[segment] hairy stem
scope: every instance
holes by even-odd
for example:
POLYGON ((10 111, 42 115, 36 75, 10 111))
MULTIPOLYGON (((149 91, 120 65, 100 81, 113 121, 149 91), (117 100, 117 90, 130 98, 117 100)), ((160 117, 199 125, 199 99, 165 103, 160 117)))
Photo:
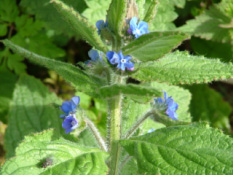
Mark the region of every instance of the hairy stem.
MULTIPOLYGON (((109 100, 109 109, 110 113, 109 122, 109 151, 111 156, 110 161, 110 175, 118 175, 119 159, 121 150, 120 146, 118 142, 120 140, 121 136, 121 110, 122 98, 122 94, 117 95, 119 96, 114 97, 109 100)), ((120 84, 123 83, 123 80, 121 76, 117 76, 115 82, 120 84)))
POLYGON ((102 150, 107 152, 108 150, 104 140, 103 139, 100 134, 98 130, 92 121, 87 118, 84 118, 84 120, 87 124, 89 128, 90 128, 99 144, 102 150))
POLYGON ((132 136, 132 135, 139 127, 149 116, 153 114, 153 111, 149 110, 151 111, 149 111, 145 114, 135 123, 131 129, 127 132, 125 137, 126 139, 132 136))

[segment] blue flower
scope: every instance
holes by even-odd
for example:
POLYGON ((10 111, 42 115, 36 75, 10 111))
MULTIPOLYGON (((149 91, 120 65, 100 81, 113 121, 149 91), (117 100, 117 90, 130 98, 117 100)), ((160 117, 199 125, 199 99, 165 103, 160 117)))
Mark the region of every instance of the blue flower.
POLYGON ((70 115, 65 118, 62 124, 62 126, 65 130, 66 135, 68 133, 69 133, 78 127, 78 122, 74 114, 72 115, 70 115))
POLYGON ((148 29, 148 25, 147 22, 141 21, 137 24, 138 19, 136 18, 138 17, 133 17, 130 21, 130 28, 126 31, 130 34, 132 34, 136 37, 134 38, 137 38, 142 35, 145 34, 149 33, 148 29))
POLYGON ((99 31, 97 31, 100 36, 101 33, 101 29, 106 28, 108 26, 107 19, 105 23, 104 21, 105 20, 100 20, 96 22, 96 26, 98 30, 99 31))
POLYGON ((176 120, 177 120, 177 116, 176 111, 178 108, 178 104, 175 102, 174 101, 172 97, 167 97, 167 93, 165 91, 164 94, 164 99, 163 99, 160 97, 156 99, 154 99, 156 108, 161 111, 165 111, 165 112, 171 119, 176 120))
POLYGON ((80 101, 80 97, 78 96, 74 96, 76 97, 72 97, 71 101, 65 101, 63 102, 61 107, 60 108, 65 114, 65 115, 63 114, 59 116, 62 118, 64 118, 70 114, 72 114, 76 112, 76 108, 80 101))
POLYGON ((117 53, 113 51, 108 51, 107 54, 106 54, 109 61, 112 65, 113 65, 117 64, 117 68, 123 70, 124 72, 126 67, 127 70, 133 71, 131 70, 134 70, 134 65, 131 61, 130 63, 131 58, 132 57, 128 55, 124 56, 122 53, 122 51, 121 51, 118 53, 117 53))

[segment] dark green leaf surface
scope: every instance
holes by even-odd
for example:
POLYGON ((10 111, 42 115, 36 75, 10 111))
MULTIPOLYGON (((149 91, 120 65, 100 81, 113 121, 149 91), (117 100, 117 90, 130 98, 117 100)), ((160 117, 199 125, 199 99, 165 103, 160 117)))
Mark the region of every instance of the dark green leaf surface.
POLYGON ((19 146, 16 150, 16 157, 9 159, 4 165, 1 170, 1 175, 11 175, 15 174, 20 175, 30 174, 35 175, 70 175, 75 174, 90 175, 95 174, 102 175, 106 175, 107 167, 105 163, 106 153, 94 148, 86 148, 77 144, 58 137, 53 132, 53 130, 49 130, 41 133, 30 136, 25 137, 25 139, 19 146))
POLYGON ((5 136, 5 148, 7 152, 7 156, 5 157, 10 157, 14 155, 15 149, 19 143, 23 139, 25 135, 32 133, 41 131, 45 129, 52 128, 56 128, 55 130, 56 134, 64 135, 64 131, 61 126, 62 126, 62 121, 58 116, 63 113, 57 108, 53 107, 53 103, 60 104, 62 103, 60 99, 55 96, 55 94, 49 92, 49 90, 38 80, 34 78, 29 76, 23 75, 20 79, 17 84, 13 95, 12 104, 9 112, 8 121, 8 125, 5 136))
POLYGON ((46 67, 55 71, 60 75, 67 81, 71 83, 78 89, 82 91, 85 91, 90 94, 92 92, 90 91, 95 91, 95 87, 96 88, 104 81, 100 79, 96 79, 96 77, 93 77, 93 79, 89 76, 81 71, 82 70, 77 67, 73 66, 73 65, 58 61, 48 58, 40 56, 34 53, 28 51, 16 45, 10 41, 8 40, 4 40, 3 42, 4 44, 15 52, 22 56, 27 58, 32 62, 46 67))
POLYGON ((225 79, 229 78, 233 76, 233 67, 231 63, 227 64, 220 61, 216 59, 208 59, 201 56, 192 56, 185 52, 173 52, 175 53, 168 54, 164 57, 158 61, 154 62, 149 62, 141 64, 138 71, 131 76, 141 81, 154 81, 167 82, 171 84, 184 84, 199 83, 206 82, 204 83, 210 82, 214 80, 225 79))
POLYGON ((216 127, 230 131, 230 128, 229 117, 232 111, 232 110, 229 104, 223 100, 222 96, 217 92, 206 85, 194 85, 188 88, 191 91, 192 95, 191 106, 190 110, 193 117, 193 121, 209 121, 211 126, 216 127))
POLYGON ((122 49, 125 55, 130 55, 137 59, 141 61, 152 61, 157 59, 161 57, 175 48, 179 45, 180 45, 182 41, 188 38, 188 36, 184 34, 177 32, 151 32, 151 33, 144 35, 140 36, 140 37, 129 44, 122 49))
POLYGON ((74 30, 77 33, 85 40, 90 44, 96 48, 102 51, 107 52, 107 48, 102 41, 99 36, 98 36, 96 27, 89 24, 87 20, 83 17, 76 11, 65 4, 61 1, 57 0, 52 0, 51 2, 57 9, 59 13, 67 22, 74 30))
POLYGON ((107 13, 107 17, 109 28, 117 35, 121 35, 121 31, 125 22, 126 11, 127 7, 127 0, 112 0, 109 8, 107 13))
POLYGON ((181 126, 164 128, 157 130, 150 134, 132 138, 129 140, 122 140, 121 143, 123 147, 127 150, 130 155, 136 158, 140 172, 148 175, 163 174, 161 175, 179 174, 183 175, 192 174, 210 174, 214 175, 223 174, 233 174, 233 141, 230 137, 225 135, 221 132, 205 126, 189 125, 191 126, 181 126))

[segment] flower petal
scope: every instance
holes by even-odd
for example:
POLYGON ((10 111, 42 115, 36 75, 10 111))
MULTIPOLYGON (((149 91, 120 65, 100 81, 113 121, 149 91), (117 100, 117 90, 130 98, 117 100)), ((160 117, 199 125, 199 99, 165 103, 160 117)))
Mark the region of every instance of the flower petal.
POLYGON ((99 54, 97 50, 95 50, 91 49, 88 53, 88 55, 91 59, 93 61, 97 61, 99 57, 99 54))
POLYGON ((141 21, 140 21, 138 25, 138 28, 141 32, 143 34, 147 33, 148 29, 148 25, 147 22, 141 21))
POLYGON ((117 53, 112 51, 108 51, 106 54, 107 57, 110 63, 113 64, 113 65, 118 63, 119 61, 119 57, 117 53))
POLYGON ((72 110, 72 103, 69 101, 64 101, 62 104, 62 106, 60 108, 64 113, 68 115, 72 110))
POLYGON ((102 25, 104 25, 104 20, 100 20, 96 22, 96 26, 98 30, 101 30, 102 25))
POLYGON ((133 17, 130 21, 130 28, 133 32, 134 31, 137 29, 137 21, 138 21, 137 17, 133 17))

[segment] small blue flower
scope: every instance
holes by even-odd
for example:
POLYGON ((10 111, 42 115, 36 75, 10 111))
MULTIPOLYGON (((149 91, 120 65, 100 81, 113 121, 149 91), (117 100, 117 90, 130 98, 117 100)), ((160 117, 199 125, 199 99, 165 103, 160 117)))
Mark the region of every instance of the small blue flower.
POLYGON ((130 62, 131 58, 132 57, 128 55, 124 56, 121 51, 118 53, 117 53, 113 51, 108 51, 107 54, 106 54, 109 61, 109 62, 113 65, 117 64, 117 68, 122 70, 125 71, 125 68, 130 71, 133 71, 134 69, 134 63, 130 62))
POLYGON ((96 22, 96 26, 98 30, 99 31, 97 31, 100 36, 101 33, 101 29, 106 28, 108 26, 107 19, 105 23, 104 21, 105 20, 100 20, 96 22))
POLYGON ((148 132, 149 133, 151 133, 155 131, 155 129, 151 128, 153 129, 149 129, 148 132))
POLYGON ((165 111, 165 112, 171 119, 176 120, 177 120, 177 116, 176 111, 178 108, 178 104, 175 102, 174 101, 172 97, 167 97, 167 93, 165 91, 164 93, 164 99, 163 99, 160 97, 156 99, 154 99, 155 103, 157 109, 161 111, 165 111))
POLYGON ((65 130, 66 135, 68 133, 69 133, 78 127, 78 122, 74 114, 72 115, 70 115, 65 118, 62 124, 62 126, 65 130))
POLYGON ((133 17, 130 21, 130 28, 126 31, 130 34, 132 34, 136 37, 134 38, 137 38, 142 35, 145 34, 149 33, 148 29, 148 25, 147 22, 143 21, 141 21, 137 24, 138 19, 137 18, 137 17, 133 17))
POLYGON ((72 114, 76 112, 76 108, 80 101, 80 97, 78 96, 74 96, 76 97, 72 97, 71 101, 65 101, 63 102, 61 107, 60 108, 65 114, 60 115, 61 118, 64 118, 70 114, 72 114))

